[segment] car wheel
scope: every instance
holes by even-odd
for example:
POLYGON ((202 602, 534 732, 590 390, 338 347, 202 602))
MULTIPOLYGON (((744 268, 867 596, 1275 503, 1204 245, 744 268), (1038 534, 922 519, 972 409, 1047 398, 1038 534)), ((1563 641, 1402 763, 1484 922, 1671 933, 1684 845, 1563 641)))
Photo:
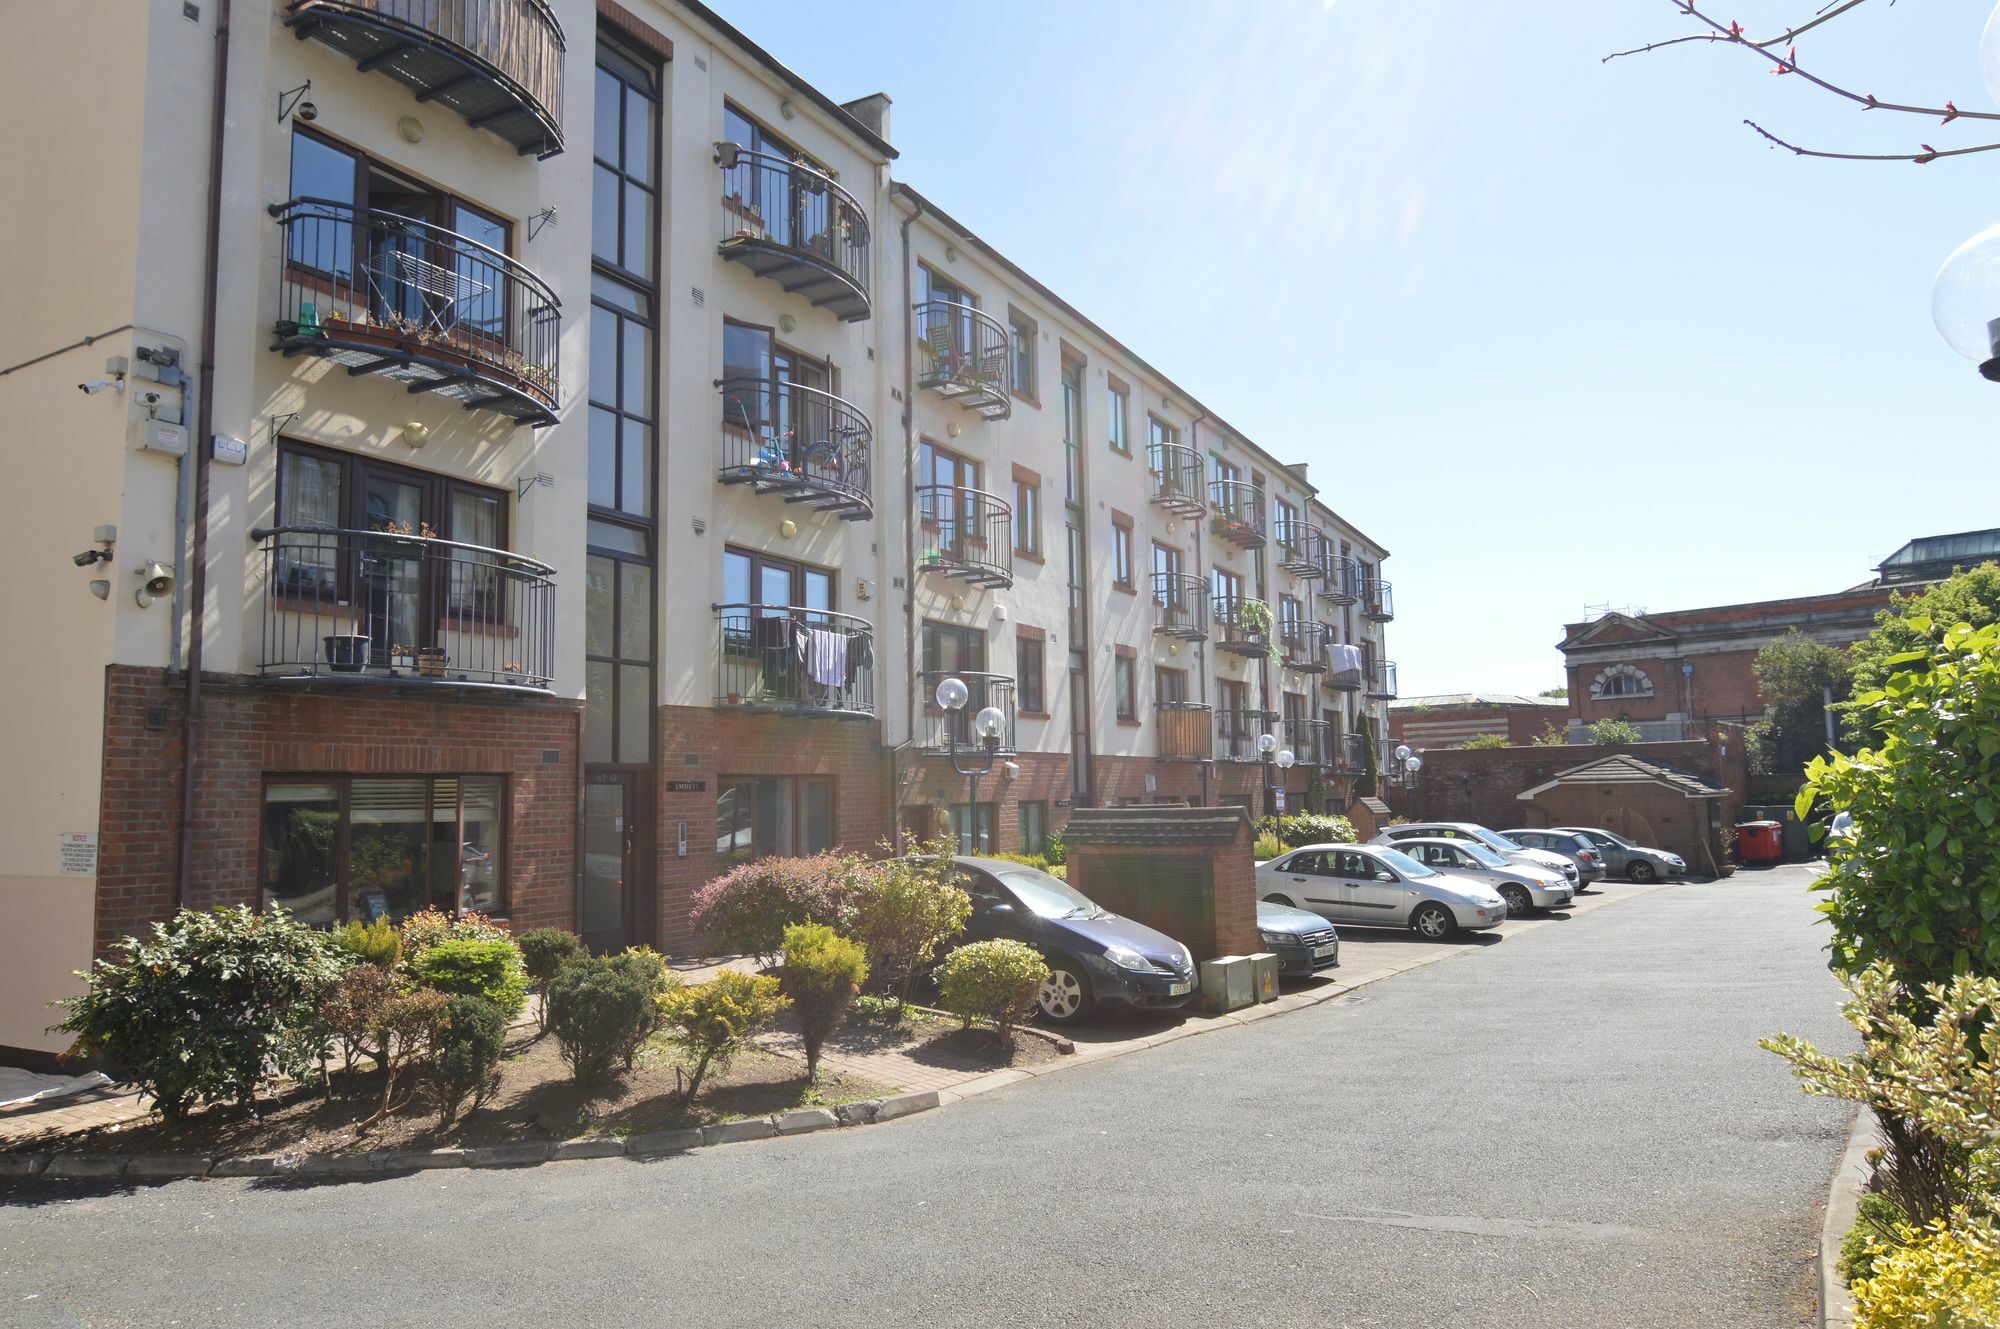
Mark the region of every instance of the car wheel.
POLYGON ((1077 1023, 1087 1015, 1092 1003, 1088 981, 1082 971, 1073 961, 1055 959, 1049 963, 1049 973, 1037 995, 1038 1011, 1051 1024, 1064 1025, 1077 1023))
POLYGON ((1627 876, 1632 883, 1643 884, 1650 883, 1656 880, 1657 873, 1653 865, 1641 860, 1632 862, 1627 868, 1627 876))
POLYGON ((1511 916, 1525 916, 1532 908, 1532 897, 1525 887, 1517 885, 1508 885, 1501 888, 1500 893, 1505 901, 1511 916))
POLYGON ((1456 930, 1455 920, 1447 908, 1434 902, 1426 902, 1418 907, 1412 915, 1411 927, 1420 936, 1428 940, 1442 940, 1450 938, 1456 930))

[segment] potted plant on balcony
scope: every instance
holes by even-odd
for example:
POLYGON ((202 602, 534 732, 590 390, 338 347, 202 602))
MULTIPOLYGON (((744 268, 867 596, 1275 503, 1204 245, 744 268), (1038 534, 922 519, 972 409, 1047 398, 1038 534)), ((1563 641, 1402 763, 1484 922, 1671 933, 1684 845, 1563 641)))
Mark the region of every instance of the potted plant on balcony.
POLYGON ((409 644, 397 643, 390 647, 391 667, 395 670, 414 670, 416 666, 416 649, 409 644))
POLYGON ((420 676, 438 678, 442 678, 451 659, 448 654, 441 646, 420 647, 417 653, 417 663, 420 676))
POLYGON ((506 684, 520 686, 524 681, 522 664, 518 661, 507 661, 502 664, 501 668, 506 684))
POLYGON ((370 662, 371 640, 364 632, 333 633, 322 638, 328 666, 335 672, 348 673, 358 672, 370 662))

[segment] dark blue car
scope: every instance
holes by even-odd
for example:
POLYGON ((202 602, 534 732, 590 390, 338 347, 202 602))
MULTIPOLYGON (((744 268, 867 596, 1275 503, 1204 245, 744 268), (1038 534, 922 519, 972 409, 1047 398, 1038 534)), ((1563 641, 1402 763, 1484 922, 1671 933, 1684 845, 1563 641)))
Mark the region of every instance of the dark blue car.
POLYGON ((1197 984, 1193 957, 1187 947, 1158 931, 1105 910, 1060 879, 1022 864, 960 855, 952 860, 964 870, 960 884, 972 896, 973 910, 964 935, 967 942, 1001 938, 1021 941, 1038 949, 1051 968, 1038 999, 1040 1014, 1053 1025, 1079 1023, 1100 1003, 1119 1003, 1146 1009, 1172 1009, 1187 1004, 1195 995, 1197 984))
POLYGON ((1293 976, 1309 975, 1322 968, 1335 967, 1339 962, 1339 938, 1333 925, 1320 915, 1286 905, 1265 901, 1257 905, 1257 922, 1261 942, 1266 949, 1279 957, 1281 974, 1293 976))

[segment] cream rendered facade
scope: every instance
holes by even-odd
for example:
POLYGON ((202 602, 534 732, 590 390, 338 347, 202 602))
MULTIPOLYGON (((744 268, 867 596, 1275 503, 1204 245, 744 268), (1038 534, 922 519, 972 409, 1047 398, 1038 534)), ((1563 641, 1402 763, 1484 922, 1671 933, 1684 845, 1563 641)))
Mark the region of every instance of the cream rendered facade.
MULTIPOLYGON (((1186 701, 1214 705, 1217 679, 1241 680, 1253 707, 1279 711, 1282 691, 1350 730, 1382 704, 1160 631, 1152 593, 1153 545, 1181 549, 1186 572, 1237 569, 1254 596, 1296 591, 1338 638, 1380 643, 1381 625, 1323 607, 1271 549, 1245 550, 1152 501, 1148 417, 1338 530, 1378 569, 1386 552, 1338 520, 1299 476, 891 176, 885 98, 841 107, 792 75, 707 8, 679 0, 475 0, 494 23, 524 24, 554 63, 540 74, 560 152, 527 151, 458 111, 449 87, 420 97, 354 48, 300 37, 322 5, 329 22, 431 13, 407 0, 235 0, 230 6, 207 460, 206 596, 192 605, 216 0, 133 0, 119 25, 72 6, 36 6, 12 30, 1 97, 18 121, 17 188, 3 202, 11 318, 0 328, 0 403, 12 425, 0 519, 16 566, 34 569, 5 592, 15 622, 37 625, 9 674, 24 702, 0 719, 14 765, 0 806, 0 1050, 55 1051, 47 1002, 75 990, 70 971, 174 905, 271 899, 275 873, 268 791, 323 783, 337 794, 343 845, 368 797, 398 780, 425 782, 426 861, 458 887, 471 862, 463 793, 454 831, 440 791, 472 779, 498 781, 506 811, 503 912, 616 940, 685 943, 687 897, 731 852, 808 849, 809 797, 834 803, 826 833, 864 849, 925 808, 960 800, 917 677, 926 623, 984 633, 986 671, 1019 682, 1021 628, 1044 631, 1042 712, 1019 715, 1013 778, 1003 762, 981 791, 1000 808, 997 838, 1010 849, 1027 833, 1020 804, 1041 803, 1042 830, 1081 801, 1255 791, 1255 770, 1163 761, 1155 700, 1158 669, 1186 670, 1186 701), (284 459, 312 455, 414 491, 492 496, 506 554, 553 570, 546 617, 472 627, 421 598, 425 639, 460 656, 546 650, 546 674, 520 687, 497 662, 481 680, 382 672, 378 652, 364 687, 326 658, 273 660, 273 629, 299 608, 272 582, 284 459), (522 423, 298 343, 344 331, 284 222, 301 135, 364 160, 365 179, 495 219, 553 363, 491 355, 491 375, 553 386, 552 423, 522 423), (789 362, 812 361, 829 397, 869 424, 865 462, 842 477, 865 492, 871 514, 857 521, 763 485, 725 482, 745 432, 731 433, 726 328, 752 329, 789 362), (845 317, 724 253, 741 220, 726 208, 718 147, 746 120, 852 198, 867 236, 844 259, 866 304, 845 317), (845 668, 868 671, 868 695, 837 704, 758 706, 724 677, 733 569, 796 569, 869 639, 845 668), (1040 562, 1012 551, 1011 585, 977 585, 919 568, 918 452, 925 441, 981 465, 980 486, 1012 508, 1016 467, 1040 477, 1040 562), (1001 323, 1030 320, 1034 392, 991 421, 916 383, 926 270, 973 293, 1001 323), (610 272, 592 242, 602 232, 602 39, 650 79, 656 238, 645 271, 610 272), (650 304, 650 464, 640 502, 593 506, 607 302, 639 293, 650 304), (647 627, 600 664, 606 539, 644 549, 647 627), (592 671, 630 667, 651 711, 638 749, 601 752, 592 671), (1078 503, 1066 501, 1062 379, 1073 373, 1078 503), (1073 637, 1064 527, 1074 521, 1081 553, 1083 626, 1073 637), (1111 450, 1106 405, 1114 381, 1127 391, 1129 456, 1111 450), (191 723, 186 672, 196 626, 203 644, 203 703, 191 723), (174 569, 173 593, 140 603, 142 565, 174 569), (155 420, 181 424, 185 456, 147 449, 155 420), (717 801, 754 789, 740 844, 717 801), (628 800, 615 822, 596 818, 597 788, 616 781, 628 800), (69 559, 115 525, 109 561, 76 568, 69 559), (1117 587, 1115 528, 1130 530, 1132 589, 1117 587), (195 736, 195 794, 181 806, 184 734, 195 736), (84 394, 123 357, 123 387, 84 394), (1120 670, 1130 667, 1131 719, 1120 719, 1120 670), (1090 764, 1075 770, 1072 737, 1087 732, 1090 764)), ((400 311, 432 317, 470 289, 456 258, 400 311)), ((359 867, 344 856, 326 882, 342 918, 361 906, 359 867)), ((366 560, 374 546, 361 535, 339 557, 366 560)))

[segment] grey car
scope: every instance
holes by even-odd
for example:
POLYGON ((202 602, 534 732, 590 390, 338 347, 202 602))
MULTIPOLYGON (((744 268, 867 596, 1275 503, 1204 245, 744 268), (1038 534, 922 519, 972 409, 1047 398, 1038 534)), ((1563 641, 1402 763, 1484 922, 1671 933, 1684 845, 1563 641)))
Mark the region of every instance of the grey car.
POLYGON ((1414 838, 1437 838, 1476 841, 1512 863, 1554 870, 1572 883, 1578 879, 1576 865, 1562 855, 1538 849, 1528 849, 1483 826, 1467 822, 1422 822, 1391 825, 1372 838, 1371 844, 1396 844, 1414 838))
POLYGON ((1532 828, 1500 830, 1501 835, 1527 848, 1543 850, 1564 855, 1574 862, 1578 870, 1579 891, 1583 885, 1604 879, 1608 873, 1604 855, 1591 841, 1574 832, 1532 828))
POLYGON ((1339 926, 1408 928, 1427 940, 1445 940, 1461 929, 1496 928, 1509 914, 1502 896, 1481 882, 1436 871, 1393 848, 1371 845, 1323 844, 1302 847, 1256 867, 1257 894, 1262 901, 1305 909, 1339 926))
POLYGON ((1450 875, 1468 877, 1491 887, 1506 901, 1511 916, 1524 916, 1533 909, 1567 909, 1573 906, 1573 889, 1565 879, 1551 870, 1512 863, 1476 841, 1421 837, 1399 842, 1397 849, 1419 862, 1450 875))
POLYGON ((1601 828, 1575 827, 1553 828, 1578 835, 1588 840, 1605 855, 1607 873, 1624 877, 1636 883, 1648 883, 1663 877, 1678 878, 1686 876, 1686 862, 1678 855, 1664 850, 1642 846, 1601 828))

